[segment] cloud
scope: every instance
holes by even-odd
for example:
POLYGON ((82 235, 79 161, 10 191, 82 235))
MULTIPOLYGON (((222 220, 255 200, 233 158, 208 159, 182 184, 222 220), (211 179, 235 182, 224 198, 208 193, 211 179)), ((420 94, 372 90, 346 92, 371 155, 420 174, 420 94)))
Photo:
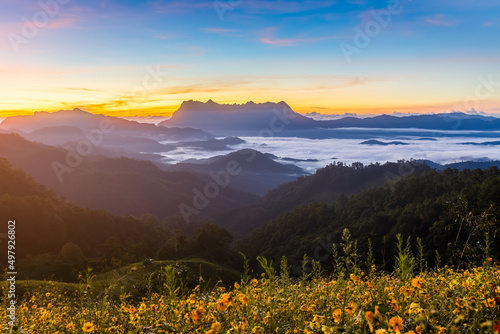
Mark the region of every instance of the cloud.
MULTIPOLYGON (((377 134, 372 130, 336 129, 337 135, 331 135, 338 138, 322 139, 311 139, 292 137, 241 137, 247 142, 237 148, 252 148, 267 153, 271 153, 282 158, 311 159, 315 160, 293 163, 313 173, 317 168, 321 168, 334 161, 341 161, 347 163, 360 162, 367 164, 377 162, 384 163, 388 161, 395 162, 402 159, 427 159, 443 164, 466 160, 480 160, 487 156, 491 159, 500 160, 500 151, 497 146, 478 146, 462 145, 463 142, 481 142, 488 141, 492 139, 477 137, 464 138, 456 137, 452 132, 438 131, 429 135, 429 131, 411 131, 406 129, 398 131, 389 131, 382 129, 377 129, 377 134), (384 146, 359 144, 368 139, 376 139, 382 141, 401 140, 410 145, 394 145, 384 146), (436 141, 417 140, 423 137, 436 137, 436 141)), ((168 156, 176 161, 180 161, 192 158, 198 159, 211 157, 218 154, 226 154, 230 151, 217 153, 195 150, 179 150, 172 152, 168 152, 168 156)))
POLYGON ((205 32, 212 34, 224 34, 236 32, 238 31, 234 29, 220 28, 203 28, 202 30, 205 32))
POLYGON ((160 0, 159 1, 155 1, 149 3, 153 10, 159 14, 175 14, 184 13, 199 9, 211 8, 214 9, 214 2, 203 1, 199 2, 193 1, 170 1, 160 0))
POLYGON ((305 37, 283 38, 276 38, 275 33, 277 29, 276 27, 269 27, 264 30, 263 33, 264 36, 260 38, 260 42, 264 44, 283 47, 286 46, 293 46, 297 44, 314 42, 331 39, 337 39, 337 36, 317 37, 305 37))
POLYGON ((425 22, 430 24, 433 25, 450 27, 458 25, 460 22, 460 20, 446 17, 444 14, 437 14, 430 17, 425 18, 425 22))
POLYGON ((63 19, 54 20, 50 21, 44 28, 49 29, 66 29, 66 28, 74 26, 76 19, 74 18, 61 18, 63 19))
POLYGON ((163 34, 161 35, 156 35, 155 37, 163 40, 175 38, 178 37, 174 34, 163 34))
POLYGON ((298 13, 306 11, 321 9, 334 5, 337 1, 329 0, 325 1, 317 0, 293 1, 284 1, 280 0, 276 1, 256 0, 242 0, 241 6, 254 12, 266 12, 289 13, 298 13))
POLYGON ((497 23, 497 21, 495 20, 489 20, 491 21, 487 21, 482 24, 482 27, 491 27, 496 25, 497 23))

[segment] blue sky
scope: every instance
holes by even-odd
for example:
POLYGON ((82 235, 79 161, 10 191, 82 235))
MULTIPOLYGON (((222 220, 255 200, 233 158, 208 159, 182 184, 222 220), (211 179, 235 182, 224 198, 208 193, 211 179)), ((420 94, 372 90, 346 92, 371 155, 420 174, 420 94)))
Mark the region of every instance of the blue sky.
POLYGON ((247 0, 187 1, 91 1, 72 0, 12 1, 0 0, 1 65, 0 116, 77 107, 100 113, 135 115, 171 114, 184 99, 213 100, 223 103, 264 102, 285 100, 298 112, 344 113, 436 112, 473 109, 490 113, 500 111, 500 1, 361 1, 277 1, 247 0), (369 32, 369 45, 356 44, 355 38, 359 31, 369 32), (35 24, 36 34, 25 35, 28 24, 35 24), (373 16, 385 14, 389 20, 382 24, 373 16), (357 49, 347 57, 343 51, 347 46, 357 49), (157 73, 153 79, 149 78, 152 71, 157 73), (40 3, 53 4, 44 7, 40 3))

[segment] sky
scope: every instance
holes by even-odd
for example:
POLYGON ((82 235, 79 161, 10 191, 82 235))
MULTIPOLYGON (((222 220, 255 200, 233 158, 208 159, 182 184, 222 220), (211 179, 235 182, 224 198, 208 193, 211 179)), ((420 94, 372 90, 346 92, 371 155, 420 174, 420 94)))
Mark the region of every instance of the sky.
POLYGON ((500 114, 500 0, 393 0, 389 1, 345 0, 266 1, 262 0, 168 1, 164 0, 139 1, 97 0, 0 0, 0 118, 40 111, 81 108, 91 112, 119 116, 169 116, 186 100, 215 101, 220 103, 271 102, 286 101, 296 112, 329 114, 352 113, 363 114, 470 111, 500 114))

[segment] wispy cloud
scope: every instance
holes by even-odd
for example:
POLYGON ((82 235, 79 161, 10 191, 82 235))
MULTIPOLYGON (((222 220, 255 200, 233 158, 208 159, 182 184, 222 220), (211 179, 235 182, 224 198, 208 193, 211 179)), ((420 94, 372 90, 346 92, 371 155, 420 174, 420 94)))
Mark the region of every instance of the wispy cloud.
POLYGON ((489 20, 491 21, 487 21, 482 24, 482 27, 489 27, 496 26, 497 24, 497 20, 489 20))
POLYGON ((168 34, 155 35, 156 38, 164 40, 169 39, 176 38, 177 36, 176 34, 166 33, 168 34))
POLYGON ((66 28, 74 26, 77 20, 74 18, 63 18, 55 20, 54 20, 48 23, 45 27, 47 29, 66 29, 66 28))
POLYGON ((264 44, 283 47, 288 46, 292 46, 303 43, 312 42, 322 41, 323 40, 335 39, 339 38, 335 36, 313 37, 307 37, 301 36, 290 38, 279 38, 275 37, 277 29, 276 27, 269 27, 264 30, 261 39, 260 37, 260 42, 264 44))
POLYGON ((445 26, 449 27, 456 26, 460 23, 460 20, 451 18, 448 17, 443 14, 437 14, 430 17, 426 17, 425 20, 426 23, 439 26, 445 26))
POLYGON ((241 3, 241 6, 254 12, 264 12, 287 13, 296 13, 325 8, 334 5, 337 1, 329 0, 316 0, 294 1, 289 1, 279 0, 275 1, 259 0, 246 0, 241 3))
POLYGON ((154 11, 160 14, 173 14, 186 13, 197 9, 214 8, 213 2, 205 1, 198 2, 194 1, 172 1, 158 0, 160 1, 149 2, 154 11))
POLYGON ((203 28, 202 30, 205 32, 212 34, 225 34, 237 32, 238 31, 234 29, 222 28, 203 28))

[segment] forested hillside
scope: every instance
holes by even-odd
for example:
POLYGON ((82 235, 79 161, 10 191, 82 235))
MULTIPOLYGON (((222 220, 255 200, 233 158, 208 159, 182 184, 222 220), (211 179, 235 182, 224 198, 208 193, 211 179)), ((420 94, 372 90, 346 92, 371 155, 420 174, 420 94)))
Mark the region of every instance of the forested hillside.
MULTIPOLYGON (((253 257, 260 255, 273 259, 277 264, 283 255, 287 257, 290 263, 299 263, 305 253, 315 259, 330 262, 332 257, 323 255, 332 253, 330 246, 341 242, 342 233, 345 228, 349 229, 353 239, 358 240, 358 247, 362 252, 367 250, 368 239, 371 239, 374 255, 380 266, 393 261, 394 242, 398 233, 411 238, 416 246, 416 238, 421 237, 426 257, 432 262, 436 259, 435 249, 439 252, 442 263, 458 264, 462 261, 474 264, 478 257, 484 255, 485 233, 489 231, 489 237, 497 256, 500 252, 498 245, 500 234, 500 173, 499 168, 493 167, 487 170, 468 170, 460 171, 448 169, 441 173, 434 171, 408 176, 391 186, 387 185, 376 189, 366 190, 350 197, 341 195, 334 203, 311 203, 289 211, 256 230, 241 245, 242 250, 253 257)), ((414 254, 418 251, 413 247, 414 254)))
MULTIPOLYGON (((24 278, 48 278, 70 281, 75 280, 79 272, 89 266, 99 271, 150 258, 161 259, 178 259, 190 256, 201 256, 206 259, 222 263, 231 261, 231 253, 229 247, 232 237, 227 231, 213 224, 203 224, 203 220, 196 221, 188 228, 192 232, 190 236, 177 228, 186 226, 174 219, 164 222, 151 215, 145 215, 140 218, 128 216, 117 216, 105 211, 83 208, 58 197, 53 190, 48 190, 20 169, 14 169, 6 159, 0 158, 0 221, 15 220, 16 242, 16 258, 20 276, 24 278)), ((1 224, 0 235, 7 233, 7 224, 1 224)), ((3 257, 2 265, 6 265, 7 257, 3 257)))
POLYGON ((272 190, 256 203, 218 216, 218 221, 234 234, 244 235, 249 233, 254 229, 263 225, 282 214, 299 206, 316 202, 332 203, 339 195, 351 195, 366 189, 379 187, 385 184, 392 185, 405 175, 414 173, 418 174, 431 169, 425 163, 414 161, 400 161, 396 163, 388 162, 384 164, 372 164, 365 166, 361 163, 356 163, 348 165, 341 162, 333 163, 316 171, 316 174, 300 177, 294 181, 279 186, 272 190))

